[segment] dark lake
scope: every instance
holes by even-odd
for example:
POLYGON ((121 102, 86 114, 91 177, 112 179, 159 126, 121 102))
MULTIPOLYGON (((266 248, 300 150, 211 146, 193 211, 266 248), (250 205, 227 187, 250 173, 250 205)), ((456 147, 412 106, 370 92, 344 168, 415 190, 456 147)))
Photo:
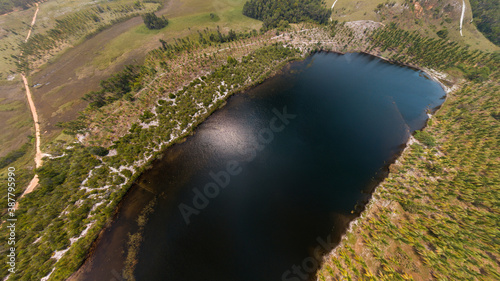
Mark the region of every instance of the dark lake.
POLYGON ((224 108, 217 111, 196 129, 196 133, 184 142, 166 150, 162 159, 155 162, 152 169, 143 174, 125 197, 113 224, 104 232, 93 253, 78 274, 80 280, 120 280, 126 254, 128 234, 138 231, 136 220, 143 208, 153 200, 154 206, 143 231, 143 238, 134 275, 137 280, 203 281, 246 280, 251 281, 304 280, 313 275, 317 262, 315 256, 332 249, 344 232, 349 221, 353 219, 366 203, 374 186, 385 174, 388 165, 401 151, 411 132, 423 127, 427 119, 426 110, 440 106, 445 94, 441 86, 420 71, 387 63, 377 58, 361 54, 345 54, 318 53, 302 61, 289 64, 281 73, 249 91, 231 97, 224 108))

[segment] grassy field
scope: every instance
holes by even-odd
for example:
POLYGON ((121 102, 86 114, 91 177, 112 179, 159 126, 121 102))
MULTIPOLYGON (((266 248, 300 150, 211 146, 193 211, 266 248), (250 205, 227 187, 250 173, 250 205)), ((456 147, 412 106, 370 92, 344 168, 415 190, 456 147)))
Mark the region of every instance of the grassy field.
POLYGON ((0 91, 2 94, 0 102, 0 128, 3 132, 0 136, 0 157, 2 157, 9 152, 18 148, 28 141, 27 136, 34 134, 32 119, 25 96, 25 94, 22 83, 15 81, 16 82, 5 83, 0 86, 0 91))
MULTIPOLYGON (((332 19, 340 21, 371 20, 385 23, 396 22, 403 28, 409 30, 418 30, 422 35, 434 38, 438 38, 436 32, 446 28, 449 32, 448 39, 468 45, 473 49, 477 49, 490 52, 497 51, 500 49, 484 37, 471 22, 472 18, 472 13, 470 4, 468 0, 465 1, 466 5, 465 15, 463 25, 463 37, 460 36, 459 28, 461 11, 462 6, 461 1, 446 1, 432 0, 404 5, 408 1, 400 0, 389 1, 394 4, 393 7, 388 1, 380 0, 362 0, 356 1, 338 0, 333 10, 332 19), (379 4, 383 7, 378 8, 379 4)), ((335 0, 328 0, 326 4, 331 6, 335 0)))
POLYGON ((136 26, 110 40, 92 59, 91 67, 95 67, 102 70, 131 56, 135 57, 134 53, 138 50, 143 53, 159 46, 159 38, 171 43, 174 38, 181 38, 206 28, 213 29, 220 27, 225 33, 231 29, 239 31, 245 31, 260 28, 262 22, 243 16, 241 12, 245 0, 236 0, 222 1, 218 0, 206 1, 194 0, 182 1, 182 6, 172 0, 166 8, 164 14, 169 20, 169 25, 161 30, 148 30, 142 23, 136 26), (216 14, 216 20, 211 18, 210 14, 216 14), (197 7, 192 8, 187 11, 185 7, 197 7))
POLYGON ((19 55, 19 50, 18 46, 25 38, 30 26, 31 20, 34 14, 35 8, 31 8, 23 11, 19 11, 12 13, 0 16, 0 85, 6 84, 7 81, 12 81, 20 78, 13 75, 16 71, 16 67, 14 61, 11 56, 14 55, 19 55))
MULTIPOLYGON (((36 7, 3 15, 0 16, 0 56, 3 60, 0 60, 0 83, 5 82, 10 75, 16 72, 16 67, 11 55, 19 55, 20 51, 18 45, 25 39, 31 23, 36 7)), ((105 1, 81 0, 83 1, 73 0, 50 0, 39 4, 39 12, 36 23, 33 29, 32 35, 38 34, 42 34, 55 26, 56 21, 74 13, 88 9, 99 4, 105 7, 111 5, 111 7, 116 6, 130 4, 134 2, 133 0, 116 0, 112 2, 105 1)), ((104 15, 102 21, 105 22, 111 19, 110 15, 104 15)))

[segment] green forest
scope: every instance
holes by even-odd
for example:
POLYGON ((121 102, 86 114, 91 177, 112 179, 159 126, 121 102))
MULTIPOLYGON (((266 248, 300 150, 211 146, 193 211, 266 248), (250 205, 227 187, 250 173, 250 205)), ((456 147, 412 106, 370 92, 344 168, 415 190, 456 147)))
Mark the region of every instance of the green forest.
POLYGON ((500 1, 496 0, 470 0, 471 5, 473 14, 474 22, 478 29, 480 31, 491 41, 495 44, 500 46, 500 1))
POLYGON ((17 8, 18 9, 26 9, 33 5, 38 0, 0 0, 0 15, 10 12, 17 8))
POLYGON ((331 13, 330 9, 325 8, 323 0, 305 0, 301 1, 297 0, 279 0, 275 1, 269 0, 251 0, 246 2, 243 8, 243 14, 249 17, 260 20, 264 22, 263 28, 273 28, 290 23, 296 23, 304 21, 313 21, 322 24, 327 23, 331 13))

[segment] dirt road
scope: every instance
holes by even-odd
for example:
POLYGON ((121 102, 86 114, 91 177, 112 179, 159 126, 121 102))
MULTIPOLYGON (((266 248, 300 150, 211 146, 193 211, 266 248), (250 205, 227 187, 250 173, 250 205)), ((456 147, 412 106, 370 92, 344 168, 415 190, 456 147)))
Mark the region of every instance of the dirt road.
POLYGON ((338 0, 336 0, 333 4, 331 8, 332 11, 334 7, 338 0))
POLYGON ((35 130, 36 150, 35 160, 36 168, 40 167, 42 164, 42 157, 43 155, 41 151, 40 145, 41 137, 39 121, 35 105, 33 101, 31 92, 28 83, 26 76, 23 74, 21 74, 22 79, 26 90, 26 93, 35 126, 35 130))
MULTIPOLYGON (((21 77, 25 88, 28 101, 31 113, 32 114, 35 127, 35 143, 36 147, 35 162, 36 169, 37 168, 41 167, 43 161, 42 160, 43 155, 41 151, 40 145, 41 139, 40 126, 38 116, 27 79, 24 73, 21 73, 21 77)), ((28 186, 24 192, 21 196, 21 198, 35 189, 38 184, 39 179, 36 173, 34 177, 30 182, 28 186)), ((26 38, 25 43, 31 35, 33 27, 36 22, 36 18, 39 10, 39 6, 37 2, 36 5, 37 8, 34 15, 32 20, 30 29, 26 38)), ((18 202, 16 202, 15 209, 19 208, 18 207, 18 202)))
POLYGON ((31 35, 32 30, 34 25, 36 21, 37 14, 39 10, 39 4, 37 3, 35 3, 36 7, 37 7, 33 18, 31 24, 30 28, 28 32, 27 36, 25 40, 26 43, 31 35))
POLYGON ((460 24, 460 33, 463 38, 462 28, 463 30, 463 23, 465 12, 465 1, 463 0, 462 9, 460 24))

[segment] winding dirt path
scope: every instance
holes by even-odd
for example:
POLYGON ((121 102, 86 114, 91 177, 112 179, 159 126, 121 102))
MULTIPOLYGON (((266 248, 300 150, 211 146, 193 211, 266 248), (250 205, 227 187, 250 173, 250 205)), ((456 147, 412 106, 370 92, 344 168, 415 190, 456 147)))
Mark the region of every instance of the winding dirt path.
POLYGON ((26 90, 26 93, 28 101, 33 118, 36 134, 35 132, 36 139, 35 137, 36 143, 36 151, 35 160, 36 168, 39 168, 42 164, 43 163, 42 159, 43 155, 41 151, 40 144, 41 137, 40 128, 38 117, 38 115, 36 111, 36 109, 28 83, 26 76, 23 74, 21 74, 22 79, 26 90))
MULTIPOLYGON (((37 168, 41 167, 43 154, 40 147, 41 137, 39 121, 38 116, 36 109, 25 73, 20 73, 26 92, 26 94, 33 119, 35 127, 35 140, 36 146, 35 163, 35 167, 37 168)), ((39 179, 37 173, 35 175, 24 192, 23 193, 20 198, 24 197, 27 194, 31 193, 36 187, 38 185, 39 179)), ((28 40, 31 35, 32 30, 35 23, 36 19, 39 9, 39 5, 40 4, 36 3, 36 10, 32 20, 30 28, 26 38, 24 42, 28 41, 28 40)), ((16 202, 15 209, 17 209, 20 203, 16 202)))
POLYGON ((460 33, 463 38, 462 27, 463 29, 463 23, 465 12, 465 0, 463 0, 462 10, 460 24, 460 33))
POLYGON ((37 14, 39 10, 39 4, 37 3, 35 3, 36 7, 37 7, 31 23, 31 25, 26 38, 25 41, 26 43, 31 35, 32 30, 34 25, 36 21, 37 14))
POLYGON ((334 7, 338 0, 336 0, 333 4, 331 8, 333 10, 334 7))
POLYGON ((332 13, 330 19, 330 21, 333 21, 333 11, 334 7, 338 0, 335 0, 331 7, 332 13))

